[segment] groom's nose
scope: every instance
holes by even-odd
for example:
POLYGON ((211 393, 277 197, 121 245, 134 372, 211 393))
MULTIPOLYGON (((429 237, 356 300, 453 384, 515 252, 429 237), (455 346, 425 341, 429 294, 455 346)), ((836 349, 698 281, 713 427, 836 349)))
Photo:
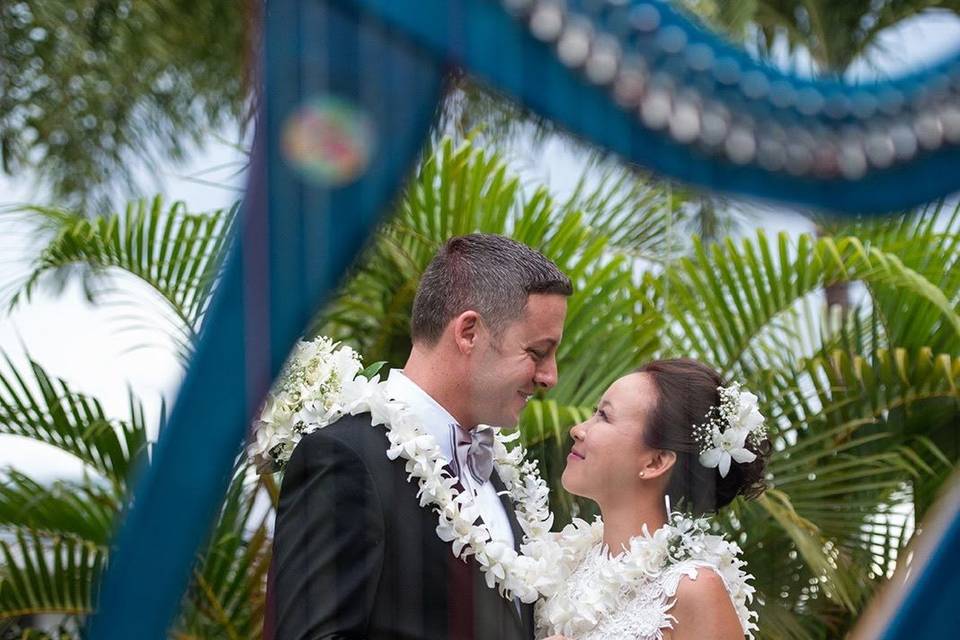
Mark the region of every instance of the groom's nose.
POLYGON ((534 382, 538 385, 549 389, 557 384, 558 376, 558 372, 557 363, 555 357, 551 356, 543 361, 536 371, 534 382))

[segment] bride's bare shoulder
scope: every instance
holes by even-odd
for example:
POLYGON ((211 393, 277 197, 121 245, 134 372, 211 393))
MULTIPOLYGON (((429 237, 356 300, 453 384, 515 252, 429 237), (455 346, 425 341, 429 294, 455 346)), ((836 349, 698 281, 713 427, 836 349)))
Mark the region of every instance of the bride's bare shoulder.
POLYGON ((677 587, 675 604, 670 613, 677 619, 670 635, 671 640, 739 640, 744 637, 742 628, 732 601, 722 578, 712 569, 705 567, 699 567, 695 579, 684 575, 677 587))

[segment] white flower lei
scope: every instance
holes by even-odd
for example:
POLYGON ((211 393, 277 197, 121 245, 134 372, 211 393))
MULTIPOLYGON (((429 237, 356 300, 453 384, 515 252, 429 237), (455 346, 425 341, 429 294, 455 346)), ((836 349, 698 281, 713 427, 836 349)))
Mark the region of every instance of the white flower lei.
POLYGON ((279 469, 288 461, 293 450, 302 437, 316 429, 334 422, 344 414, 344 384, 353 380, 361 371, 362 365, 360 356, 348 346, 339 346, 324 335, 314 339, 296 343, 275 384, 267 395, 260 413, 253 425, 254 438, 248 449, 249 457, 262 469, 279 469))
MULTIPOLYGON (((276 391, 271 392, 259 419, 255 424, 256 438, 248 451, 253 459, 262 462, 267 455, 278 467, 284 464, 303 435, 333 423, 345 414, 370 413, 372 426, 385 425, 390 445, 385 454, 392 460, 404 458, 408 479, 417 478, 420 507, 431 506, 438 515, 437 535, 444 541, 451 543, 454 555, 464 560, 473 553, 490 589, 496 587, 505 598, 517 597, 524 603, 533 603, 541 593, 537 587, 547 566, 545 559, 519 554, 507 544, 493 540, 486 523, 474 524, 480 515, 471 493, 458 490, 438 443, 417 424, 417 419, 404 403, 387 398, 386 382, 360 375, 360 359, 350 347, 338 348, 328 338, 320 337, 309 343, 299 343, 276 391), (278 401, 280 394, 296 400, 278 401)), ((540 476, 535 462, 525 460, 525 449, 518 444, 509 449, 506 445, 520 437, 518 433, 507 436, 496 430, 494 445, 494 460, 497 470, 514 505, 518 522, 524 533, 523 545, 545 537, 552 526, 553 518, 548 506, 549 487, 540 476)))
MULTIPOLYGON (((561 635, 575 639, 590 631, 622 605, 621 595, 625 589, 641 588, 644 582, 657 579, 672 566, 687 562, 695 566, 708 566, 717 571, 729 592, 745 634, 752 640, 757 614, 748 608, 756 590, 748 581, 754 577, 741 570, 745 564, 739 557, 740 547, 722 536, 709 534, 709 523, 705 518, 695 519, 674 511, 665 525, 651 534, 645 525, 641 534, 632 538, 628 547, 595 577, 589 598, 571 598, 562 593, 562 588, 586 556, 603 543, 603 523, 599 517, 591 524, 577 518, 559 533, 530 545, 525 551, 536 557, 547 559, 552 570, 541 575, 540 588, 546 597, 537 609, 537 625, 549 635, 561 635)), ((665 603, 664 620, 672 617, 667 612, 673 605, 673 601, 665 603)), ((668 590, 670 598, 676 588, 668 590)))

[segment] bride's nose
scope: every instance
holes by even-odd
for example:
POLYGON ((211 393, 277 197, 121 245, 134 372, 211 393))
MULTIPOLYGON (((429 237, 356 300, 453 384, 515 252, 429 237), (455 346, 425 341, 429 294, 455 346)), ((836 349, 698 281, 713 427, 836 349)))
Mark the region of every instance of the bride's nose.
POLYGON ((570 428, 570 434, 575 441, 579 441, 583 440, 584 434, 584 423, 579 423, 570 428))

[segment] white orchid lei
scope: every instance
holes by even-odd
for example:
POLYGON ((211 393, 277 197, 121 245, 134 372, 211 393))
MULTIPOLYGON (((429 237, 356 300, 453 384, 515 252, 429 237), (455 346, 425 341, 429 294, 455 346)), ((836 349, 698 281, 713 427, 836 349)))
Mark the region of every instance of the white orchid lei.
POLYGON ((342 417, 345 411, 344 384, 354 380, 362 368, 361 357, 351 347, 338 345, 323 335, 309 341, 297 341, 276 382, 267 395, 260 413, 253 426, 255 438, 248 448, 248 454, 260 468, 279 469, 288 461, 296 445, 303 436, 342 417))
POLYGON ((732 461, 739 463, 750 463, 756 459, 756 454, 747 447, 748 443, 757 448, 766 436, 766 430, 763 417, 758 408, 758 399, 756 395, 742 390, 737 382, 728 387, 718 387, 721 399, 719 406, 712 407, 705 416, 706 422, 694 426, 693 436, 700 446, 699 460, 705 467, 718 468, 721 477, 725 478, 729 471, 732 461))
MULTIPOLYGON (((464 560, 474 554, 489 587, 496 587, 505 598, 517 597, 524 603, 533 603, 541 593, 537 588, 547 560, 519 554, 509 545, 493 540, 486 523, 475 524, 480 514, 471 493, 460 491, 436 440, 419 426, 417 418, 404 403, 388 398, 386 382, 381 382, 378 374, 369 378, 361 374, 362 363, 355 351, 321 336, 309 342, 299 342, 254 424, 255 438, 248 450, 249 456, 263 466, 264 460, 277 469, 285 464, 303 435, 333 423, 343 416, 370 413, 372 426, 385 425, 389 444, 385 454, 392 460, 404 458, 408 479, 417 479, 420 507, 433 507, 438 516, 437 535, 446 542, 450 542, 455 556, 464 560)), ((525 450, 520 444, 508 447, 520 434, 505 435, 497 429, 494 443, 494 460, 497 470, 514 505, 518 522, 524 533, 523 545, 546 536, 552 526, 553 517, 548 508, 549 490, 534 462, 525 460, 525 450)))
POLYGON ((645 524, 640 535, 631 538, 629 545, 621 554, 608 558, 603 568, 591 582, 588 597, 570 589, 571 576, 590 553, 607 554, 607 549, 602 546, 603 524, 599 517, 591 524, 577 518, 561 532, 527 546, 526 552, 547 562, 538 585, 545 598, 538 606, 536 613, 538 630, 545 635, 561 635, 575 639, 589 632, 623 605, 623 596, 632 592, 643 592, 646 585, 654 584, 653 594, 662 588, 663 598, 659 619, 653 618, 653 627, 646 632, 653 637, 662 638, 662 628, 669 627, 675 619, 669 614, 680 578, 684 576, 695 577, 697 567, 708 567, 716 571, 726 585, 746 636, 752 639, 758 615, 749 609, 756 590, 748 581, 754 577, 744 572, 739 545, 719 535, 709 534, 709 521, 704 518, 695 519, 678 512, 672 512, 666 524, 651 534, 645 524))

